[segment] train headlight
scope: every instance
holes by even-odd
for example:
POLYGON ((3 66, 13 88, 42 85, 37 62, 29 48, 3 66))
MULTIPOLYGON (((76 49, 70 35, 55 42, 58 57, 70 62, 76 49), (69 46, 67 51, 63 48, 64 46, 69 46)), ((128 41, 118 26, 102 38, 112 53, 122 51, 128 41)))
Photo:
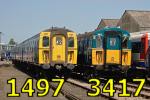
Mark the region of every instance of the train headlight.
POLYGON ((66 67, 69 69, 72 70, 76 67, 74 65, 70 64, 66 67))
POLYGON ((62 69, 62 65, 55 65, 55 68, 58 70, 62 69))
POLYGON ((45 69, 49 69, 50 67, 50 65, 49 64, 46 64, 42 65, 42 68, 45 69))

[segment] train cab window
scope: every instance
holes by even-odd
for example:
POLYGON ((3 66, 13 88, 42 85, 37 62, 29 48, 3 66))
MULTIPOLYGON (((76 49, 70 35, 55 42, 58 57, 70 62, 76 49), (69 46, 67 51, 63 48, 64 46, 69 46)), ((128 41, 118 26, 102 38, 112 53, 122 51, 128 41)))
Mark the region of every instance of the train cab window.
POLYGON ((43 38, 43 47, 45 47, 49 46, 49 37, 45 36, 43 38))
POLYGON ((110 46, 115 46, 116 44, 116 38, 110 38, 110 46))
POLYGON ((102 39, 100 35, 99 34, 96 38, 96 47, 101 48, 102 48, 102 39))
POLYGON ((68 47, 74 47, 74 38, 73 37, 69 37, 68 40, 68 47))
POLYGON ((56 45, 62 45, 62 37, 56 37, 56 45))
POLYGON ((128 48, 128 39, 124 39, 126 40, 123 40, 122 44, 122 48, 128 48))

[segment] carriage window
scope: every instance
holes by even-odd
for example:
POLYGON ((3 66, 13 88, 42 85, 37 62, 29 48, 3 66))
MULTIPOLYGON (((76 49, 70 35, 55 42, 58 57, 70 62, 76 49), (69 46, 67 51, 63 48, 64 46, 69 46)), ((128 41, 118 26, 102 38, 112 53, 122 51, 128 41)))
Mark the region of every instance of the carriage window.
POLYGON ((148 40, 148 46, 150 46, 150 40, 148 40))
POLYGON ((144 47, 143 43, 139 42, 133 42, 132 45, 132 52, 135 53, 143 53, 144 51, 144 47))
POLYGON ((89 46, 91 49, 92 45, 92 40, 90 38, 89 42, 89 46))
POLYGON ((44 36, 43 39, 43 47, 45 47, 49 46, 49 37, 44 36))
POLYGON ((102 40, 101 36, 97 36, 96 39, 96 46, 100 48, 102 47, 102 40))
POLYGON ((56 37, 56 45, 62 45, 62 37, 56 37))
POLYGON ((142 41, 141 43, 141 53, 145 53, 144 52, 145 47, 144 49, 144 43, 142 41))
POLYGON ((110 38, 110 46, 115 46, 116 44, 116 38, 110 38))
POLYGON ((74 38, 73 37, 69 37, 68 40, 68 47, 74 47, 74 38))

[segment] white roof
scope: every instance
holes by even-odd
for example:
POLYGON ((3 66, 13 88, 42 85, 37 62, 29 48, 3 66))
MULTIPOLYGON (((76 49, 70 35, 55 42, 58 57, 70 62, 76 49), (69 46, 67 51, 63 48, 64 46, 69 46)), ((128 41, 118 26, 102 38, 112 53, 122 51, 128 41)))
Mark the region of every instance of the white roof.
POLYGON ((143 31, 130 33, 131 38, 130 36, 130 38, 132 42, 142 41, 141 40, 141 39, 144 35, 148 34, 148 40, 150 40, 150 30, 146 30, 148 31, 143 31))

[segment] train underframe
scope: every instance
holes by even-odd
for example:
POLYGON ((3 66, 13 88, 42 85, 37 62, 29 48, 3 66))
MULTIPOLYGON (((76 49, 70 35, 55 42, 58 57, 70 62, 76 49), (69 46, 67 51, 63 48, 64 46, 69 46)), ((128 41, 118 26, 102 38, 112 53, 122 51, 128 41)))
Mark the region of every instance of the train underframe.
POLYGON ((142 67, 138 67, 132 66, 128 71, 127 75, 128 73, 128 77, 133 78, 143 78, 148 79, 146 78, 150 77, 150 68, 142 67))
POLYGON ((55 78, 55 72, 51 70, 54 70, 51 68, 47 69, 43 69, 41 65, 29 62, 17 60, 12 60, 12 61, 15 66, 16 67, 20 70, 22 70, 24 72, 37 79, 39 78, 43 78, 50 79, 51 80, 54 76, 55 78))
POLYGON ((109 79, 111 78, 115 80, 117 80, 124 79, 122 78, 129 80, 127 81, 132 81, 132 79, 138 78, 147 79, 145 80, 150 79, 150 68, 148 67, 134 67, 133 65, 129 67, 130 66, 126 66, 127 67, 125 68, 122 67, 126 67, 124 66, 117 66, 113 65, 112 67, 112 65, 106 66, 98 66, 82 65, 78 65, 74 70, 73 72, 78 75, 82 76, 84 79, 88 80, 92 78, 99 78, 97 79, 102 78, 109 79), (100 69, 98 68, 101 67, 100 69))
POLYGON ((17 60, 12 60, 13 64, 19 69, 24 71, 27 72, 27 73, 35 78, 46 78, 50 80, 53 78, 57 78, 55 77, 58 76, 58 78, 63 78, 67 79, 70 75, 72 71, 72 69, 76 66, 72 64, 67 64, 66 66, 63 64, 55 64, 51 65, 49 64, 45 64, 41 65, 29 62, 17 60))
POLYGON ((126 68, 122 68, 122 66, 115 65, 99 66, 82 65, 79 65, 74 69, 74 73, 79 74, 85 78, 87 79, 96 78, 102 78, 100 77, 108 79, 112 78, 116 80, 124 78, 128 77, 127 76, 128 69, 129 69, 127 65, 126 68))
POLYGON ((70 77, 71 74, 73 69, 74 69, 76 65, 72 64, 67 64, 69 63, 63 64, 59 63, 61 64, 58 63, 56 64, 52 64, 50 65, 56 73, 58 77, 65 78, 66 80, 69 76, 70 77))

